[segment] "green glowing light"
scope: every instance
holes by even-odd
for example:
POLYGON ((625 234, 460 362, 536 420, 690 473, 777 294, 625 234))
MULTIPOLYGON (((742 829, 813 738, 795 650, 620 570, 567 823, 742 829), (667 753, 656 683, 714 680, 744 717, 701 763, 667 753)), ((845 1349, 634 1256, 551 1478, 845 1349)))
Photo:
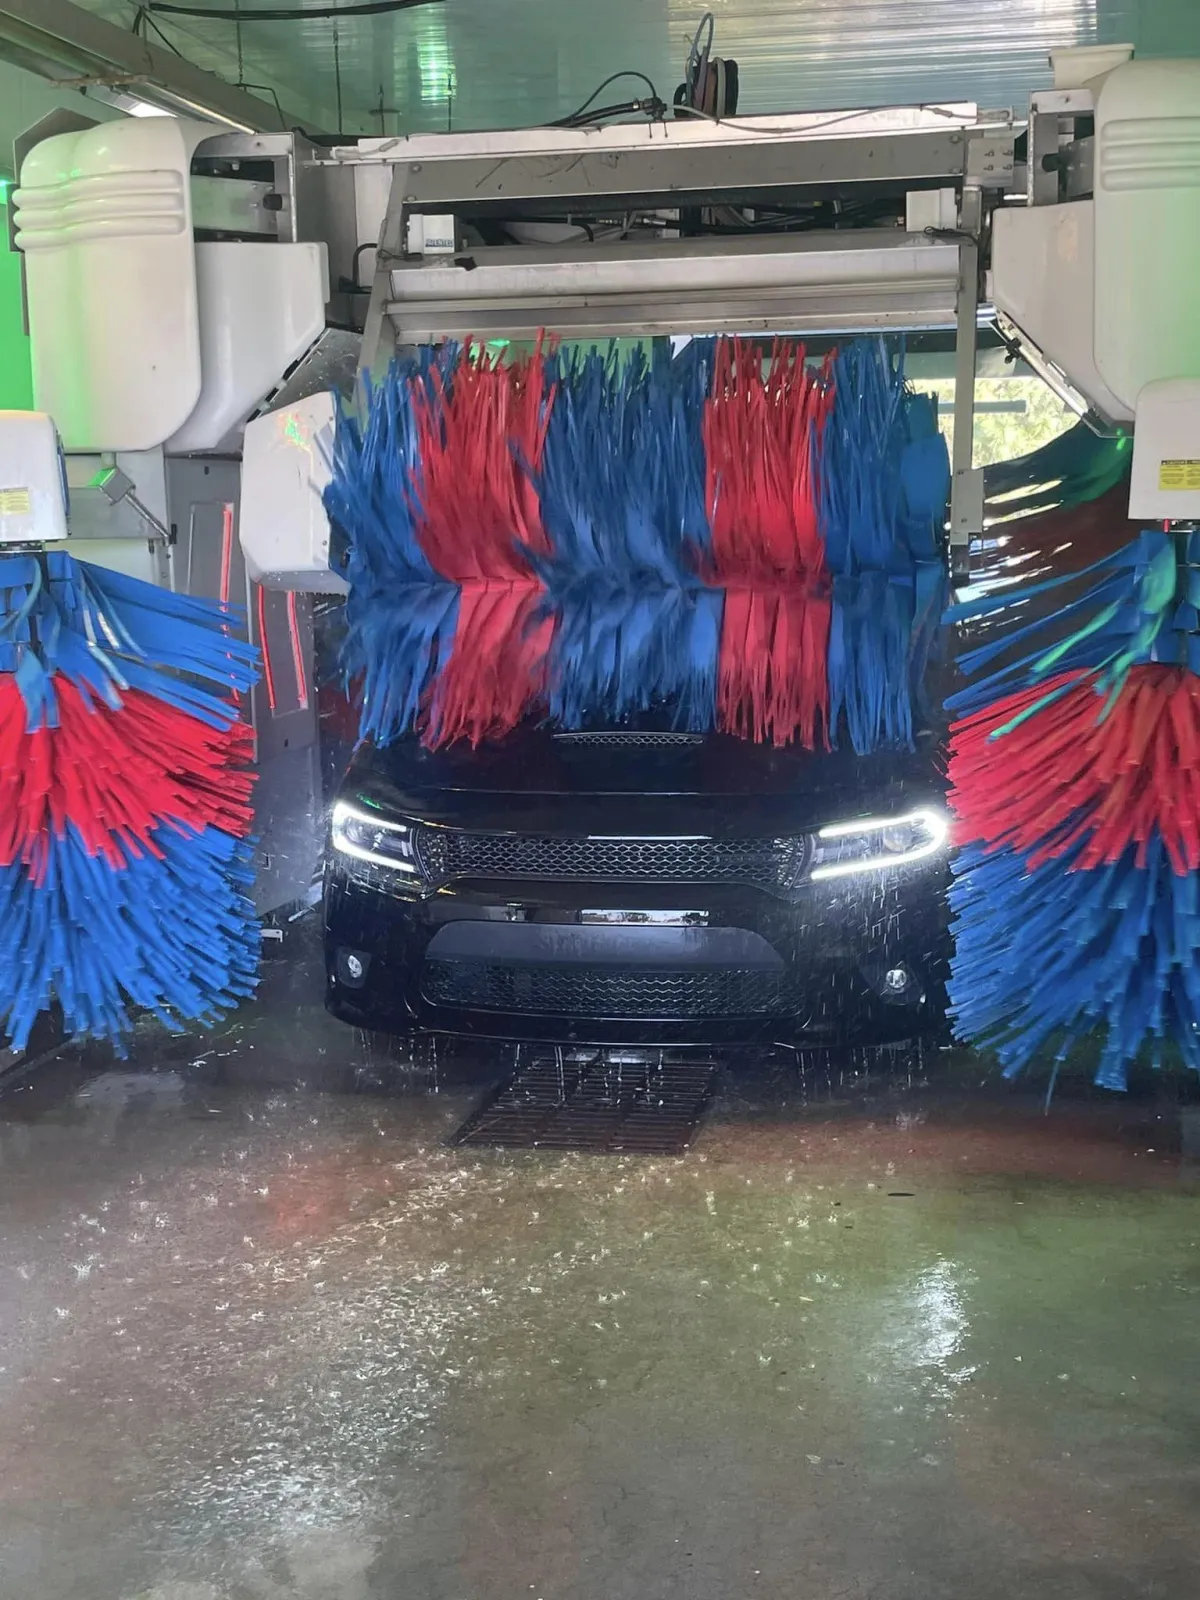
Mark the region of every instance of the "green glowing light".
MULTIPOLYGON (((10 250, 5 228, 5 237, 0 243, 0 409, 28 410, 33 408, 32 366, 29 340, 24 331, 20 259, 18 254, 10 250)), ((12 180, 6 177, 0 180, 3 190, 0 203, 7 205, 13 185, 12 180)))
POLYGON ((445 101, 450 96, 454 79, 453 62, 445 35, 424 38, 418 42, 417 51, 421 100, 425 103, 445 101))

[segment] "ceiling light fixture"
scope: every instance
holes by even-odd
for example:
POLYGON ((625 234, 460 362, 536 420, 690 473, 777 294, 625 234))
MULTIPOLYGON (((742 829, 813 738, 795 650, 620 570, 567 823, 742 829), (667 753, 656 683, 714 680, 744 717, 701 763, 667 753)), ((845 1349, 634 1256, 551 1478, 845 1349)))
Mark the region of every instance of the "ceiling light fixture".
POLYGON ((276 107, 198 67, 166 47, 121 28, 67 0, 0 0, 0 52, 6 61, 34 73, 60 88, 82 89, 102 101, 118 93, 178 115, 196 117, 227 129, 251 133, 307 125, 312 119, 289 106, 276 107))

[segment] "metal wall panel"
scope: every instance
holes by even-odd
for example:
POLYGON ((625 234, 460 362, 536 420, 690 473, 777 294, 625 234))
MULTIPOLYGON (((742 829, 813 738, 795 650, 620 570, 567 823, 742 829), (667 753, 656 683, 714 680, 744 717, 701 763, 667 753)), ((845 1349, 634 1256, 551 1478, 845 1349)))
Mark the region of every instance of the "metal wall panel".
MULTIPOLYGON (((1098 0, 802 0, 739 0, 716 8, 718 53, 736 57, 748 79, 747 105, 753 109, 832 108, 862 103, 875 104, 961 99, 999 106, 1023 103, 1031 87, 1046 81, 1046 59, 1051 48, 1098 42, 1098 0)), ((689 0, 671 0, 673 31, 681 31, 694 13, 689 0)))

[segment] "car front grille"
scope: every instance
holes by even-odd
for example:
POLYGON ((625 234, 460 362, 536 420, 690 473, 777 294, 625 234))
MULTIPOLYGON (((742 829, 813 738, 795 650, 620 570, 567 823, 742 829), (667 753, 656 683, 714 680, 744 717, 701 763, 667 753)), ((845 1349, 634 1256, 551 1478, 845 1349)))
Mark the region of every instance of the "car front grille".
POLYGON ((621 966, 517 965, 459 960, 429 960, 422 969, 421 990, 428 1003, 458 1009, 550 1016, 573 1016, 624 1020, 654 1018, 668 1020, 796 1015, 802 1007, 802 998, 793 977, 761 969, 723 968, 679 970, 621 966))
POLYGON ((435 885, 463 878, 502 880, 726 884, 757 887, 775 893, 785 892, 799 880, 806 848, 802 839, 729 840, 674 838, 597 838, 498 834, 425 827, 418 832, 418 851, 426 878, 435 885))

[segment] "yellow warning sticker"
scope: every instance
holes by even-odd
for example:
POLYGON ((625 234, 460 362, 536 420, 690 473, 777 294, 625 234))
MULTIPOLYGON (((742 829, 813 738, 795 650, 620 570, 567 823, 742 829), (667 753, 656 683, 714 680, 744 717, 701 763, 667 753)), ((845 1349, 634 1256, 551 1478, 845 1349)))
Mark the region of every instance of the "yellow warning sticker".
POLYGON ((0 489, 0 515, 9 516, 29 516, 32 511, 31 492, 26 488, 0 489))
POLYGON ((1163 460, 1160 465, 1160 491, 1200 491, 1200 459, 1163 460))

